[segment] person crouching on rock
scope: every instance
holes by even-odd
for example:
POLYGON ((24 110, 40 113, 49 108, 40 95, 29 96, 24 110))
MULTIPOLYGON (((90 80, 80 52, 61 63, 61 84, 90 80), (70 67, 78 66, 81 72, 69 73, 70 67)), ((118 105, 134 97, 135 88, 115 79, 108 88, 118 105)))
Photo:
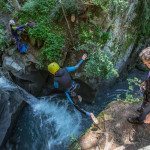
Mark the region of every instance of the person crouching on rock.
POLYGON ((79 67, 87 58, 87 54, 85 54, 81 57, 83 58, 77 63, 77 65, 70 67, 60 68, 60 66, 55 62, 52 63, 48 65, 48 71, 52 74, 54 75, 54 88, 56 88, 64 92, 67 98, 70 103, 70 104, 74 105, 74 107, 82 113, 91 118, 94 123, 97 124, 98 124, 98 120, 95 117, 93 113, 90 113, 80 108, 77 104, 78 102, 82 100, 82 97, 79 95, 78 94, 79 87, 80 85, 76 83, 76 82, 72 80, 70 74, 68 73, 76 71, 79 67))
MULTIPOLYGON (((15 43, 16 41, 18 51, 21 53, 23 52, 22 44, 21 43, 21 39, 20 35, 23 30, 24 32, 25 27, 29 26, 29 23, 23 24, 25 25, 17 26, 16 25, 16 24, 14 20, 12 18, 9 22, 9 24, 11 32, 12 35, 15 40, 15 43)), ((26 48, 25 46, 24 51, 27 50, 27 46, 26 48)))
MULTIPOLYGON (((147 123, 146 118, 146 117, 150 112, 150 70, 147 78, 144 82, 143 82, 141 86, 141 90, 143 91, 143 102, 140 108, 139 107, 137 111, 141 112, 139 113, 141 114, 137 117, 129 117, 128 120, 130 123, 138 124, 147 123)), ((150 68, 150 47, 149 47, 145 49, 139 54, 141 55, 139 55, 144 64, 148 67, 149 70, 150 68)))

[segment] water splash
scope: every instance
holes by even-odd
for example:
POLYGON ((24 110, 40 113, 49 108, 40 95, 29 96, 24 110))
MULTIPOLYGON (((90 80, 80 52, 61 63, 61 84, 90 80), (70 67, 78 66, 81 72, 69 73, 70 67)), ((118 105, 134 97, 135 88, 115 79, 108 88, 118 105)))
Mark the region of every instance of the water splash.
POLYGON ((49 149, 53 149, 54 147, 63 145, 63 148, 66 142, 70 142, 69 141, 72 136, 78 137, 80 133, 80 127, 82 118, 80 113, 74 109, 72 109, 74 110, 69 112, 69 107, 70 107, 66 101, 65 100, 61 100, 61 101, 57 98, 55 97, 55 103, 54 101, 50 102, 50 100, 54 99, 54 97, 49 97, 51 98, 45 98, 45 100, 44 101, 40 101, 32 106, 34 110, 35 115, 40 116, 42 116, 42 123, 41 127, 46 127, 48 132, 51 124, 55 129, 54 128, 53 134, 50 135, 47 131, 47 134, 49 134, 47 144, 47 148, 49 149))
POLYGON ((3 89, 8 89, 6 90, 14 88, 16 88, 12 85, 14 84, 10 84, 12 83, 4 77, 0 77, 0 87, 3 89))
POLYGON ((4 77, 0 77, 0 87, 4 90, 10 92, 8 91, 13 91, 23 98, 30 106, 30 111, 26 112, 31 114, 26 114, 26 123, 22 122, 21 126, 18 128, 22 134, 17 136, 18 141, 17 141, 19 144, 17 149, 28 149, 32 147, 33 150, 38 148, 41 147, 41 149, 50 149, 48 150, 57 149, 63 149, 68 146, 68 144, 70 141, 71 137, 77 137, 80 135, 80 131, 82 118, 81 114, 71 106, 69 105, 67 101, 61 98, 57 95, 55 95, 48 97, 37 98, 27 92, 23 89, 17 85, 16 85, 4 77), (26 139, 26 134, 30 137, 29 139, 26 139), (40 141, 43 140, 43 143, 40 141))

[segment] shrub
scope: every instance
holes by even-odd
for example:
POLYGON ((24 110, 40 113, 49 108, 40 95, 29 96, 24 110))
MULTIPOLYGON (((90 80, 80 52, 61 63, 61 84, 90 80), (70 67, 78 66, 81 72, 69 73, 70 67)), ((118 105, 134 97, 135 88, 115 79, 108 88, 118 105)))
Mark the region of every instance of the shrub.
POLYGON ((110 57, 103 51, 99 49, 96 50, 98 51, 92 51, 92 49, 89 55, 89 59, 85 66, 85 71, 87 76, 92 77, 100 77, 104 79, 109 79, 113 77, 118 75, 116 69, 114 69, 114 66, 112 62, 111 61, 110 57))
POLYGON ((108 53, 101 50, 101 49, 105 44, 109 38, 109 32, 103 32, 101 28, 91 24, 84 24, 83 22, 79 28, 79 45, 77 46, 77 50, 82 49, 88 50, 87 51, 89 55, 89 59, 85 66, 85 75, 89 77, 99 77, 107 79, 111 78, 117 75, 118 75, 116 69, 114 69, 114 65, 111 60, 112 60, 111 55, 108 53))
POLYGON ((107 42, 110 37, 110 36, 109 32, 104 32, 101 28, 101 27, 94 25, 90 23, 81 23, 78 30, 79 30, 78 33, 79 31, 78 35, 79 33, 79 43, 81 44, 92 43, 93 43, 93 42, 98 44, 95 45, 102 46, 107 42))
POLYGON ((116 76, 118 76, 117 70, 114 67, 114 63, 113 65, 111 54, 105 51, 101 50, 101 48, 97 45, 96 44, 98 43, 90 42, 79 46, 77 49, 78 50, 83 49, 87 51, 88 55, 88 60, 85 65, 84 69, 85 71, 85 75, 88 77, 100 77, 104 79, 108 79, 112 78, 116 76))
POLYGON ((126 97, 125 96, 125 101, 131 103, 136 103, 140 101, 140 100, 141 99, 137 98, 134 97, 136 96, 137 97, 138 95, 137 91, 136 93, 135 90, 137 87, 139 90, 140 83, 141 85, 141 80, 139 80, 139 79, 135 77, 136 78, 128 79, 128 89, 125 95, 126 97))

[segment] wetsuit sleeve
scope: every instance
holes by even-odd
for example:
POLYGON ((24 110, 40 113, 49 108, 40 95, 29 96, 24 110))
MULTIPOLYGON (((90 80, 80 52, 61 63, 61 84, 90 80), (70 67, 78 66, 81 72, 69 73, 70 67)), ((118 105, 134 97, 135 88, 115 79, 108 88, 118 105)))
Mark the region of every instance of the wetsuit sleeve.
POLYGON ((59 86, 58 82, 54 81, 54 88, 59 88, 59 86))
POLYGON ((23 30, 26 26, 27 25, 23 25, 16 27, 11 27, 15 30, 19 30, 19 31, 23 30))
POLYGON ((66 68, 68 72, 73 72, 77 70, 83 62, 85 60, 81 60, 74 66, 66 67, 66 68))
POLYGON ((80 108, 78 105, 74 104, 74 103, 71 98, 68 92, 65 92, 66 95, 69 102, 73 105, 74 105, 75 108, 79 111, 85 115, 89 117, 91 117, 90 113, 91 114, 92 113, 85 111, 85 110, 80 108))

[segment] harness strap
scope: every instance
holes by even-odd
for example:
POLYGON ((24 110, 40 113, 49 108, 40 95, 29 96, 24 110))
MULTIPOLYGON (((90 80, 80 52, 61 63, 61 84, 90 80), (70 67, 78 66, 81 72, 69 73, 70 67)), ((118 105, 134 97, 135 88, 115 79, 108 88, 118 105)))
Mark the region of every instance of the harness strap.
POLYGON ((73 81, 72 85, 67 91, 67 92, 71 92, 75 90, 77 88, 78 84, 77 84, 73 81))

